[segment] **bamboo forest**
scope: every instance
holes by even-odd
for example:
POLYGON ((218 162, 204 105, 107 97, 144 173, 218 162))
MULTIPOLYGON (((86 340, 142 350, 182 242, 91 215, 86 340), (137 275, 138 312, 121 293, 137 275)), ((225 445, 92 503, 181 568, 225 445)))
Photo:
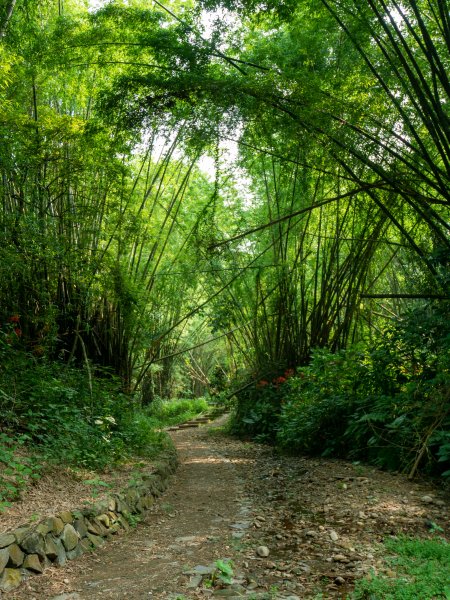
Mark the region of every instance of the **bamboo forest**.
MULTIPOLYGON (((450 3, 442 0, 2 0, 0 16, 0 512, 7 511, 56 464, 97 474, 137 458, 155 457, 169 446, 164 429, 215 408, 230 414, 223 434, 283 456, 341 460, 449 488, 450 472, 450 3)), ((450 598, 449 586, 433 595, 390 596, 376 591, 358 598, 450 598)))

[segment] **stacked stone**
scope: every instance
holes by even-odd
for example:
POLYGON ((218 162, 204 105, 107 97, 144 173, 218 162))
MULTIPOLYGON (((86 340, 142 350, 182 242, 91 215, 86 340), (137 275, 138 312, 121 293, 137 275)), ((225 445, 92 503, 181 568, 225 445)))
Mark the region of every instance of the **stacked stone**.
POLYGON ((7 592, 17 588, 24 579, 32 575, 41 573, 49 565, 63 566, 67 560, 75 559, 86 552, 94 550, 103 544, 119 531, 124 531, 150 508, 154 501, 167 487, 170 476, 176 470, 177 462, 176 454, 172 452, 165 455, 152 475, 144 475, 139 482, 131 485, 121 493, 111 495, 106 499, 79 510, 67 511, 46 518, 34 525, 28 524, 17 529, 0 535, 0 590, 7 592))

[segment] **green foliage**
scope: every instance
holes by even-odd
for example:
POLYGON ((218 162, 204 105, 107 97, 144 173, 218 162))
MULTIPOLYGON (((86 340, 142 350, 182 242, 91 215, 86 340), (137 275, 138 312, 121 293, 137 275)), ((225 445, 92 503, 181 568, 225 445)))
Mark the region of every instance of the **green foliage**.
POLYGON ((386 560, 388 566, 394 572, 396 576, 389 576, 381 574, 358 580, 352 598, 363 600, 415 600, 419 598, 423 600, 430 600, 439 598, 450 599, 450 546, 444 539, 435 539, 427 540, 404 538, 386 540, 385 545, 389 555, 386 560))
POLYGON ((214 564, 214 569, 212 573, 210 578, 204 579, 203 582, 206 588, 211 588, 217 585, 223 586, 224 585, 230 585, 233 580, 234 570, 234 566, 233 562, 229 559, 217 559, 214 564))
POLYGON ((378 339, 365 351, 354 349, 333 353, 322 350, 314 353, 309 367, 303 369, 288 382, 279 421, 278 442, 285 449, 300 452, 365 459, 387 469, 408 469, 412 474, 420 466, 434 473, 448 474, 450 415, 448 396, 450 381, 450 325, 447 305, 441 304, 434 306, 424 306, 412 312, 385 329, 378 339))
POLYGON ((86 480, 83 480, 83 484, 91 486, 91 494, 94 498, 98 497, 101 492, 110 487, 110 484, 103 481, 98 477, 86 480))
POLYGON ((234 566, 232 561, 228 559, 219 559, 214 563, 215 569, 215 579, 219 581, 224 584, 229 585, 232 583, 232 579, 234 574, 233 566, 234 566))
POLYGON ((20 451, 29 439, 27 435, 21 435, 13 438, 5 433, 0 433, 0 512, 13 501, 18 499, 22 490, 32 481, 38 479, 41 467, 42 466, 25 456, 21 455, 20 451))
POLYGON ((342 351, 335 353, 322 349, 314 351, 309 366, 298 370, 297 375, 288 382, 285 392, 282 409, 277 427, 277 441, 280 446, 289 451, 338 456, 346 456, 352 448, 352 442, 344 436, 356 407, 356 392, 367 371, 361 360, 361 355, 358 350, 342 351))
POLYGON ((177 424, 186 421, 209 409, 208 401, 204 398, 182 399, 165 399, 157 398, 152 404, 148 411, 150 418, 160 427, 177 424))
POLYGON ((131 452, 146 455, 166 443, 153 429, 185 420, 202 408, 153 400, 157 397, 194 396, 224 387, 224 372, 245 366, 261 377, 238 395, 233 428, 240 434, 278 443, 288 450, 364 458, 389 469, 426 466, 432 471, 450 474, 449 399, 449 307, 427 307, 387 329, 367 351, 339 350, 375 331, 374 305, 361 303, 361 291, 433 289, 448 294, 449 114, 447 65, 448 31, 446 12, 415 2, 395 16, 385 2, 356 3, 302 0, 204 0, 173 4, 174 14, 144 2, 110 2, 93 15, 77 0, 61 3, 9 3, 14 12, 0 11, 0 101, 3 109, 0 124, 0 409, 6 430, 27 434, 46 458, 100 469, 131 452), (239 170, 222 161, 223 138, 240 138, 239 170), (206 36, 200 8, 237 11, 217 20, 206 36), (200 173, 195 164, 204 152, 214 153, 215 182, 200 173), (288 382, 276 380, 287 366, 307 365, 288 382), (212 329, 219 332, 216 357, 205 342, 212 329), (214 365, 227 365, 214 379, 214 365), (139 392, 145 410, 136 407, 139 392))
POLYGON ((140 409, 132 409, 134 410, 124 412, 120 421, 120 429, 117 434, 123 443, 126 453, 137 456, 154 458, 164 449, 170 447, 171 443, 167 435, 160 431, 156 431, 159 427, 159 423, 157 422, 144 411, 140 409))
POLYGON ((7 348, 0 369, 0 406, 4 417, 3 421, 10 429, 23 432, 23 440, 27 440, 27 448, 40 456, 42 460, 64 463, 81 467, 100 470, 123 460, 129 455, 156 456, 169 443, 166 435, 155 430, 155 422, 126 396, 121 390, 120 381, 110 376, 92 378, 87 370, 69 367, 63 364, 35 358, 21 351, 7 348))
POLYGON ((282 375, 266 379, 260 379, 256 382, 252 382, 238 393, 230 425, 230 432, 243 437, 249 437, 262 442, 273 442, 276 436, 281 408, 285 393, 286 382, 291 373, 290 369, 282 375))

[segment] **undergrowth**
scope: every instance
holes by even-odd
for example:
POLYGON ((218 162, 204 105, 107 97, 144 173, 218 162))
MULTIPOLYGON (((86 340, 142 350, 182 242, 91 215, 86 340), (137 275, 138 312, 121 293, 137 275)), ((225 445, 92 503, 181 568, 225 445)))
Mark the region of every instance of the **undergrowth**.
POLYGON ((159 400, 149 407, 142 408, 138 399, 123 393, 120 382, 108 373, 92 376, 92 370, 37 358, 11 346, 0 338, 0 413, 2 417, 0 425, 0 510, 19 498, 23 489, 38 477, 43 464, 63 464, 84 470, 101 471, 134 456, 153 458, 170 445, 169 436, 160 430, 165 426, 181 422, 205 410, 209 404, 203 399, 165 401, 159 400))
POLYGON ((209 407, 208 401, 204 398, 174 399, 169 400, 165 399, 157 398, 150 406, 148 410, 148 414, 152 422, 157 426, 161 426, 174 425, 188 420, 203 412, 207 411, 209 407))
POLYGON ((355 591, 352 597, 356 600, 429 600, 445 599, 450 600, 450 545, 444 540, 439 538, 426 540, 402 537, 397 539, 386 540, 385 544, 387 552, 386 563, 389 568, 389 574, 371 574, 370 576, 356 582, 355 591))
POLYGON ((287 452, 347 458, 366 461, 386 469, 406 471, 411 477, 420 469, 434 475, 450 476, 450 307, 447 302, 436 305, 425 305, 386 327, 370 345, 354 347, 334 353, 324 349, 313 350, 310 364, 296 369, 295 373, 285 372, 267 380, 263 378, 238 395, 232 429, 241 436, 274 443, 287 452))

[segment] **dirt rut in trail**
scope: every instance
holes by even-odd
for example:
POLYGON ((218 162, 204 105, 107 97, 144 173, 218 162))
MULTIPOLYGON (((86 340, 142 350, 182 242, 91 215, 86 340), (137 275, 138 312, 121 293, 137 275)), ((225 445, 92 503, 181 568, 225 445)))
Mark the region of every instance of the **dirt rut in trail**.
POLYGON ((172 432, 179 454, 180 466, 167 491, 156 503, 143 522, 131 533, 117 537, 92 554, 87 554, 61 569, 49 568, 42 576, 30 578, 16 593, 5 595, 5 600, 55 600, 142 599, 243 598, 262 600, 326 598, 348 598, 356 580, 373 571, 390 577, 390 567, 386 562, 384 540, 395 535, 433 536, 435 530, 448 540, 450 531, 449 493, 427 481, 410 482, 404 476, 381 472, 371 467, 333 459, 279 456, 269 447, 241 442, 221 435, 211 435, 211 429, 223 423, 222 419, 209 426, 172 432), (225 558, 233 560, 233 584, 227 587, 216 580, 212 586, 210 575, 201 576, 202 570, 225 558))

